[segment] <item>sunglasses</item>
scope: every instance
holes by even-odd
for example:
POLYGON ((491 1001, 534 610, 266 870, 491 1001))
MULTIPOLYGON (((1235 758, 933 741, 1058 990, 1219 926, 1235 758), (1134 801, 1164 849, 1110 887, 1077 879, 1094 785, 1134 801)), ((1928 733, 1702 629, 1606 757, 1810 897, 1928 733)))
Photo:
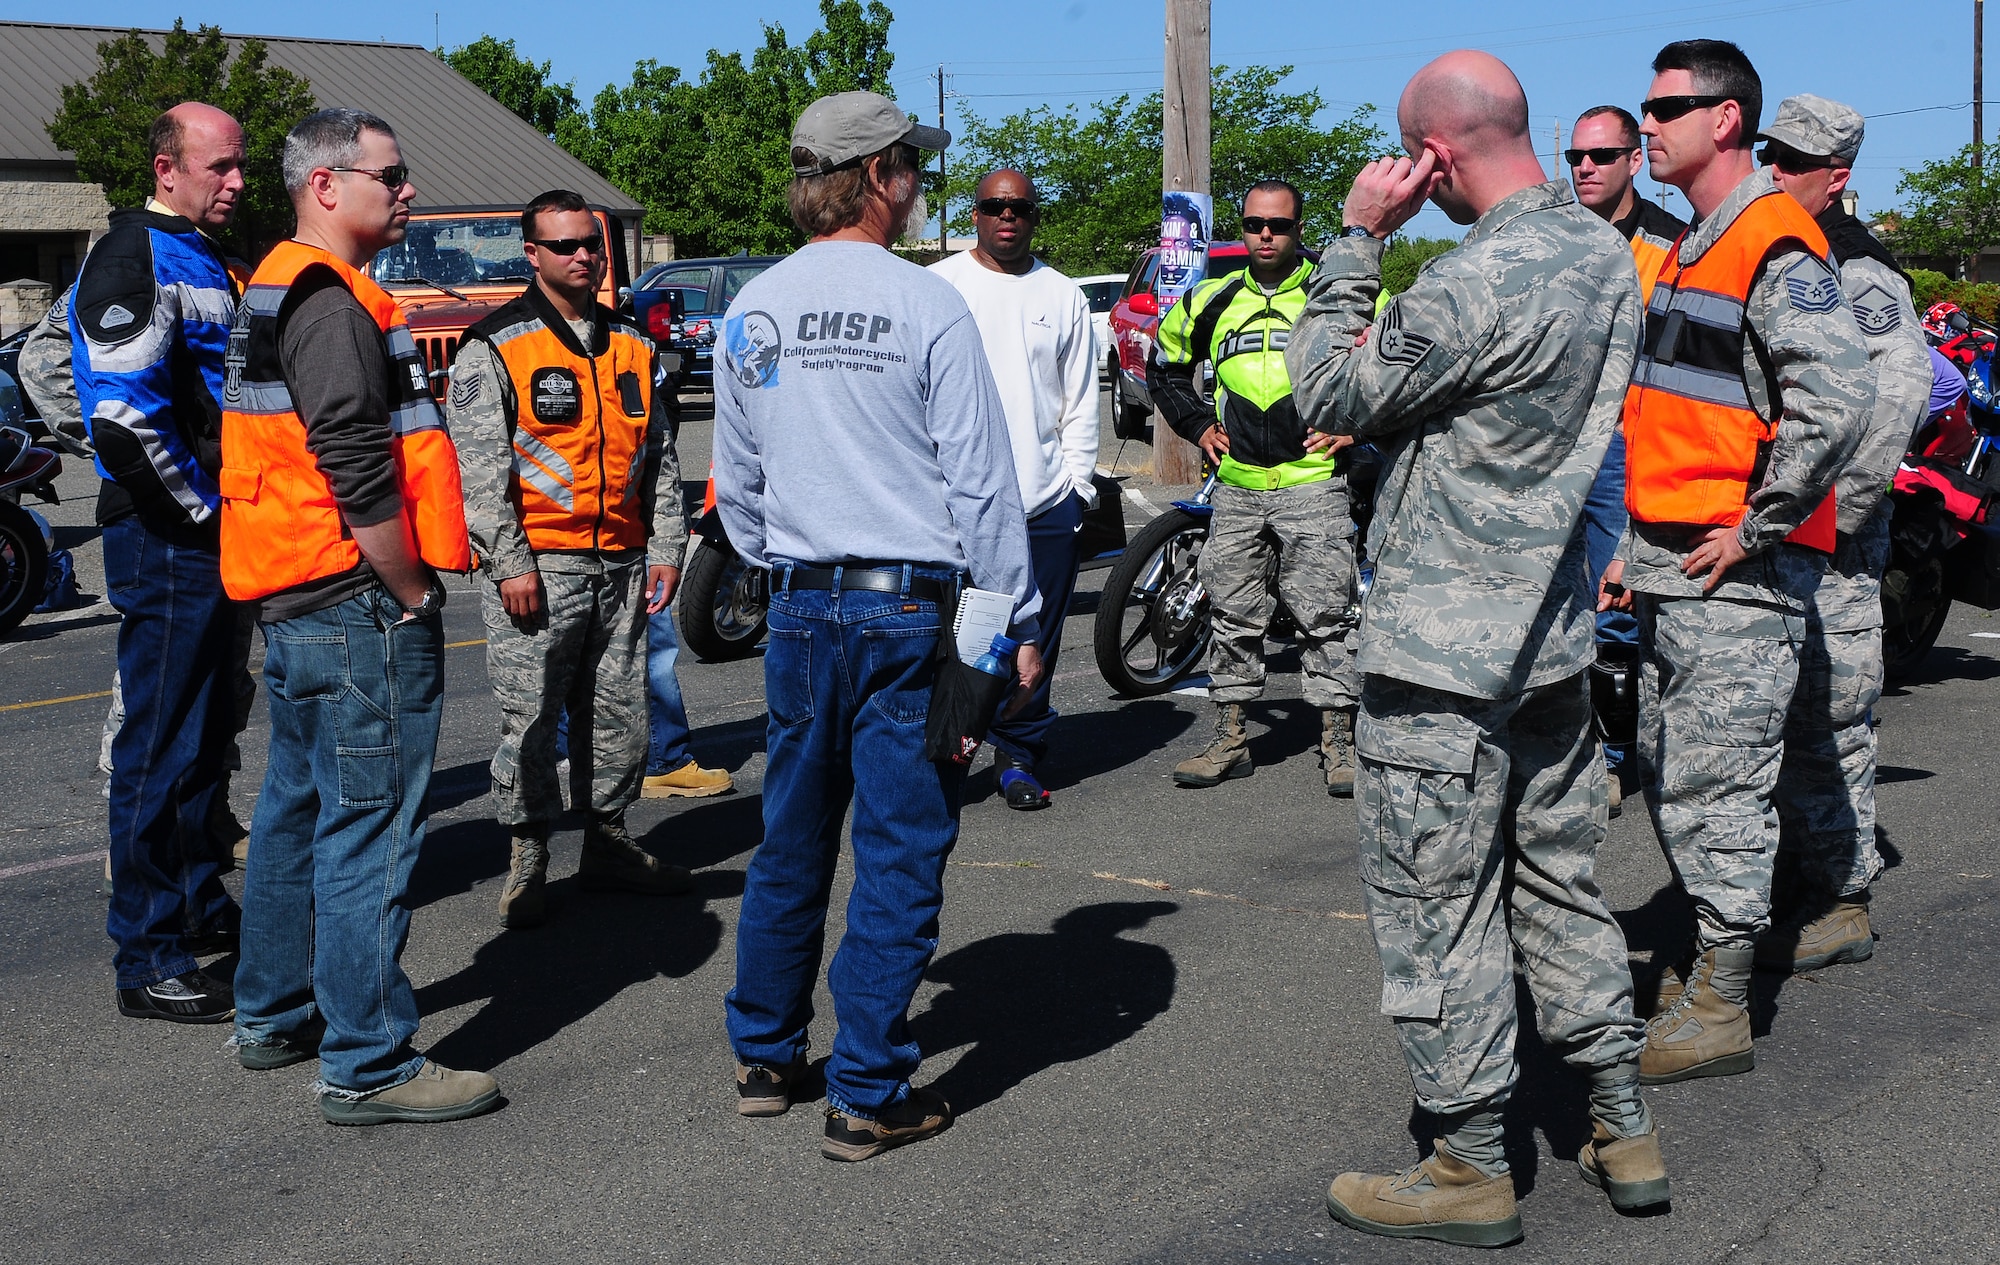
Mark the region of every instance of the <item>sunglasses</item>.
POLYGON ((1737 98, 1725 95, 1699 95, 1692 94, 1663 96, 1642 101, 1641 116, 1649 116, 1662 123, 1674 121, 1697 109, 1714 107, 1737 98))
POLYGON ((977 200, 976 208, 979 213, 991 217, 999 217, 1005 212, 1011 211, 1017 218, 1027 218, 1036 214, 1038 210, 1036 202, 1027 198, 1005 198, 994 197, 977 200))
POLYGON ((1775 144, 1766 144, 1758 153, 1758 160, 1763 166, 1774 167, 1788 175, 1798 175, 1814 170, 1831 169, 1839 165, 1833 158, 1804 155, 1795 150, 1775 144))
POLYGON ((528 239, 530 243, 553 254, 565 256, 576 254, 580 250, 596 255, 602 251, 605 240, 601 234, 594 234, 588 237, 557 239, 528 239))
POLYGON ((378 180, 392 191, 400 190, 409 180, 410 168, 406 165, 399 164, 376 169, 353 167, 328 167, 329 171, 364 174, 378 180))
POLYGON ((1267 228, 1273 236, 1293 236, 1298 228, 1298 219, 1291 217, 1277 217, 1245 216, 1240 219, 1245 237, 1261 235, 1267 228))
POLYGON ((1581 166, 1586 157, 1594 164, 1601 167, 1606 166, 1626 155, 1636 152, 1641 147, 1635 146, 1601 147, 1585 149, 1568 149, 1563 152, 1564 162, 1573 168, 1581 166))

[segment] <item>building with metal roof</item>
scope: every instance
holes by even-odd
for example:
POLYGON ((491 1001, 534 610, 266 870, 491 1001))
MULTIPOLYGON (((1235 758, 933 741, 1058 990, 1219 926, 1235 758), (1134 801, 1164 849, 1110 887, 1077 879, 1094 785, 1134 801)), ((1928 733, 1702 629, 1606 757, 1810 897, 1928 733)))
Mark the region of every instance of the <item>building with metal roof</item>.
MULTIPOLYGON (((642 207, 460 75, 430 50, 419 45, 228 34, 232 46, 253 37, 267 45, 269 63, 305 78, 318 105, 355 107, 377 114, 393 124, 423 207, 521 205, 542 191, 565 186, 617 215, 626 230, 631 259, 638 260, 642 207)), ((105 229, 109 209, 100 186, 79 180, 72 154, 56 149, 45 127, 60 107, 62 87, 89 79, 100 68, 98 45, 129 33, 123 28, 0 22, 0 284, 22 277, 66 287, 90 242, 105 229)), ((157 51, 167 32, 144 31, 157 51)))

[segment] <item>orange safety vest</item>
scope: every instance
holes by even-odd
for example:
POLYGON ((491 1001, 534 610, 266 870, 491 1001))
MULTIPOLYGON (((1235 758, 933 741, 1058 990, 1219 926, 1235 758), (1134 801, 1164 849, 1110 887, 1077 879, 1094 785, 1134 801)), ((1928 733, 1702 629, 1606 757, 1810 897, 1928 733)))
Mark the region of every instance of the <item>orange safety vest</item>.
POLYGON ((1642 307, 1649 303, 1656 280, 1673 251, 1675 244, 1641 230, 1635 231, 1630 241, 1641 289, 1642 307))
MULTIPOLYGON (((1828 248, 1822 231, 1793 199, 1775 189, 1751 202, 1698 259, 1684 268, 1679 261, 1679 242, 1666 256, 1647 304, 1641 346, 1622 412, 1628 464, 1625 502, 1632 517, 1642 522, 1733 526, 1743 519, 1755 481, 1760 479, 1777 431, 1777 416, 1766 418, 1753 408, 1744 374, 1747 300, 1766 260, 1781 250, 1804 249, 1825 262, 1828 248)), ((1787 539, 1792 543, 1831 553, 1836 543, 1833 494, 1787 539)))
POLYGON ((469 328, 460 347, 478 338, 492 346, 509 376, 512 392, 503 394, 512 446, 510 494, 532 551, 639 550, 646 546, 649 527, 642 498, 653 397, 654 346, 633 327, 602 307, 594 315, 591 349, 577 344, 575 333, 535 285, 469 328))
POLYGON ((278 345, 278 313, 291 286, 309 269, 327 268, 347 287, 381 329, 391 360, 388 424, 405 522, 421 559, 438 571, 469 571, 471 558, 456 451, 425 378, 423 363, 398 303, 368 277, 324 250, 294 240, 276 246, 251 276, 227 347, 222 433, 221 571, 226 592, 235 600, 253 600, 354 569, 363 557, 306 442, 306 429, 284 380, 278 345))

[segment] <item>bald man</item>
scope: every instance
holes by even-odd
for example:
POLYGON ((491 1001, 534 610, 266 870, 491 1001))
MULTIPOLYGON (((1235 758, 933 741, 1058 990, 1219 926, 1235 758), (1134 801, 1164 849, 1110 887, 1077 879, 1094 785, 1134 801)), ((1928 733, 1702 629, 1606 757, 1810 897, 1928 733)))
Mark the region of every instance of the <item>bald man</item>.
POLYGON ((233 674, 226 670, 238 617, 220 582, 217 481, 224 353, 240 291, 221 249, 211 236, 231 224, 244 186, 243 129, 224 111, 191 101, 164 112, 148 128, 156 191, 143 209, 118 210, 79 273, 68 312, 75 387, 102 481, 97 505, 109 598, 121 614, 117 658, 127 713, 113 743, 109 810, 112 892, 107 927, 114 944, 119 1009, 124 1015, 186 1023, 220 1023, 234 1015, 231 985, 199 970, 198 956, 233 950, 241 913, 220 882, 220 864, 205 842, 235 725, 233 674))
POLYGON ((1521 1236, 1499 1115, 1517 1080, 1514 971, 1528 979, 1540 1035, 1588 1078, 1595 1135, 1578 1162, 1621 1210, 1665 1202, 1669 1187, 1652 1122, 1637 1087, 1640 1040, 1624 939, 1592 876, 1608 813, 1606 777, 1593 735, 1587 670, 1594 657, 1594 597, 1587 583, 1581 513, 1616 424, 1635 349, 1640 296, 1628 245, 1560 180, 1548 181, 1532 149, 1525 96, 1508 67, 1482 52, 1456 52, 1431 63, 1408 84, 1397 111, 1406 157, 1378 159, 1364 168, 1344 206, 1344 234, 1326 247, 1286 354, 1297 400, 1324 445, 1340 434, 1375 441, 1386 459, 1369 544, 1377 570, 1364 608, 1358 666, 1364 674, 1357 737, 1362 879, 1384 975, 1381 1010, 1394 1021, 1420 1105, 1440 1128, 1434 1153, 1398 1176, 1342 1173, 1327 1194, 1332 1216, 1367 1233, 1497 1247, 1521 1236), (1375 317, 1384 242, 1428 198, 1471 231, 1375 317))

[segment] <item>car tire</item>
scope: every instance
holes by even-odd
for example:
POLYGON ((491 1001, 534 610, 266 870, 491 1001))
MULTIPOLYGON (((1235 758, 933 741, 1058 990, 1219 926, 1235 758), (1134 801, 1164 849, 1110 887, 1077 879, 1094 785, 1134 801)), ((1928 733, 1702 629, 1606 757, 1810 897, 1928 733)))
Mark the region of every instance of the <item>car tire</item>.
POLYGON ((1121 371, 1113 369, 1113 432, 1118 439, 1144 439, 1151 422, 1151 410, 1128 401, 1125 394, 1124 379, 1121 371))

